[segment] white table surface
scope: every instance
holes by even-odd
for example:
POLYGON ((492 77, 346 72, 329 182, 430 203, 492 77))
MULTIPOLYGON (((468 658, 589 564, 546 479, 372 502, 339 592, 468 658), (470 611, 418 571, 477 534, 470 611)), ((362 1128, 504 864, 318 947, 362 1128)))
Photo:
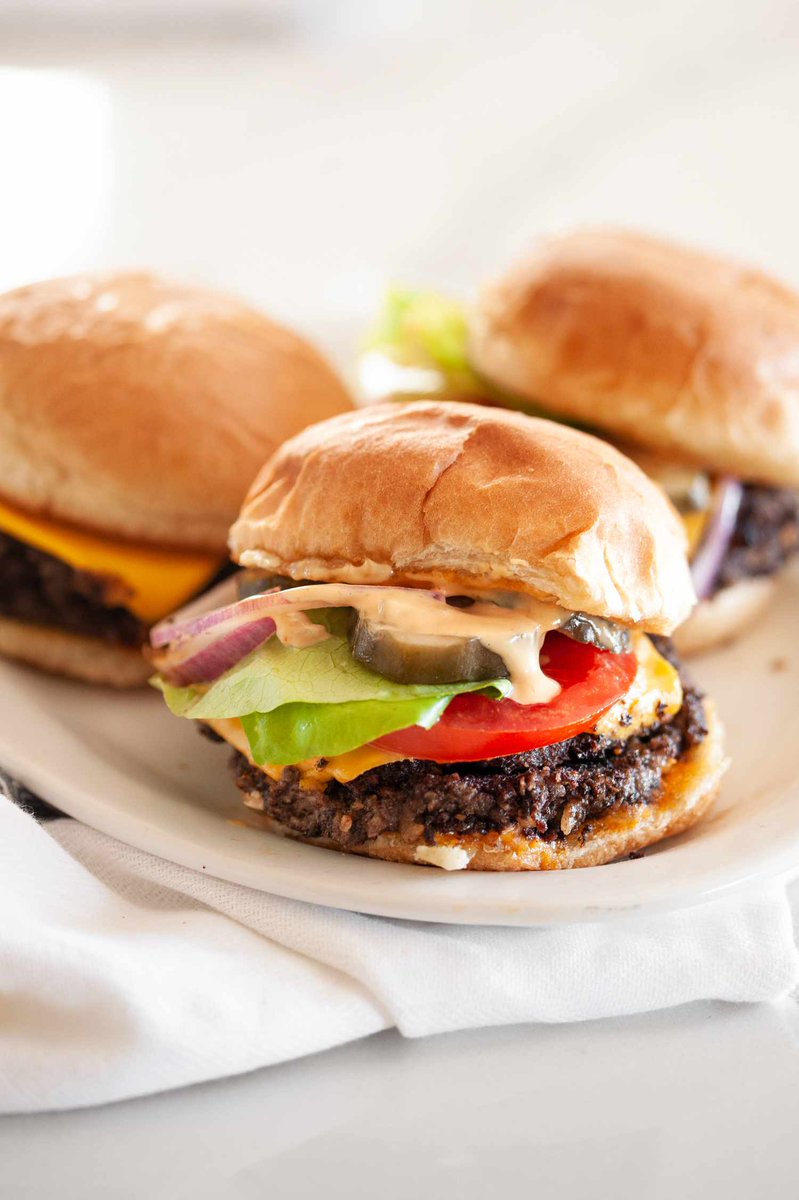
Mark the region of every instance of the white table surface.
MULTIPOLYGON (((799 283, 797 138, 799 10, 790 0, 674 0, 666 6, 614 0, 552 4, 522 0, 356 0, 228 5, 221 20, 197 19, 164 20, 168 4, 144 6, 156 26, 136 21, 136 5, 124 4, 125 28, 104 25, 100 5, 86 3, 84 20, 32 15, 46 3, 0 9, 0 288, 86 267, 150 265, 228 287, 316 333, 343 362, 337 331, 374 305, 388 279, 466 290, 543 227, 609 220, 659 229, 751 258, 799 283), (247 25, 233 19, 232 10, 261 13, 247 25)), ((501 1185, 503 1195, 734 1198, 795 1193, 799 1171, 799 1007, 792 1001, 747 1009, 716 1005, 572 1027, 523 1027, 405 1042, 392 1033, 247 1077, 97 1110, 0 1120, 0 1193, 4 1198, 183 1197, 485 1197, 501 1185)))
POLYGON ((795 1109, 799 1092, 799 1004, 790 999, 773 1006, 691 1005, 679 1011, 577 1025, 511 1027, 407 1041, 392 1032, 244 1077, 93 1110, 0 1120, 0 1195, 14 1200, 119 1198, 123 1200, 194 1200, 327 1197, 345 1200, 443 1200, 482 1200, 491 1195, 566 1200, 600 1197, 621 1200, 734 1200, 795 1195, 799 1164, 795 1109))

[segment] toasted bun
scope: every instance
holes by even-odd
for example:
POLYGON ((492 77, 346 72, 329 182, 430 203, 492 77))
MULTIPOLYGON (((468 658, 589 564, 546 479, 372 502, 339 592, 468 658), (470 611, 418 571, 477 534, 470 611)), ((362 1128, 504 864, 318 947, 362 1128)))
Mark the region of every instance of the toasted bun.
POLYGON ((22 621, 0 617, 0 654, 35 666, 51 673, 65 675, 87 682, 124 688, 145 684, 153 669, 137 648, 116 645, 94 638, 22 621))
POLYGON ((468 590, 514 588, 563 606, 666 634, 686 617, 694 601, 682 525, 659 489, 628 459, 602 441, 560 425, 507 411, 457 403, 418 402, 404 405, 388 403, 332 419, 307 430, 284 445, 263 468, 231 533, 230 547, 237 561, 300 579, 452 585, 468 590))
POLYGON ((685 624, 675 632, 674 638, 678 651, 685 656, 697 655, 732 642, 750 626, 767 606, 773 597, 778 584, 772 576, 742 580, 718 592, 710 598, 699 603, 685 624))
POLYGON ((0 296, 0 496, 28 512, 60 518, 102 533, 164 545, 224 551, 227 530, 257 469, 278 444, 307 424, 352 407, 349 396, 329 366, 307 342, 237 300, 201 289, 167 282, 147 274, 101 274, 41 282, 0 296))
MULTIPOLYGON (((712 702, 705 701, 709 736, 670 768, 666 776, 661 797, 653 803, 620 809, 592 822, 589 836, 578 831, 557 842, 547 843, 535 838, 529 840, 519 831, 502 837, 485 835, 460 838, 440 837, 438 843, 449 848, 462 848, 470 857, 465 869, 484 871, 550 870, 601 865, 689 829, 704 815, 717 794, 721 778, 728 764, 723 750, 723 732, 712 702)), ((404 840, 400 834, 383 835, 356 846, 349 846, 330 839, 300 838, 285 826, 261 813, 257 822, 271 832, 327 848, 397 862, 420 863, 416 852, 428 850, 425 843, 404 840)), ((254 808, 260 806, 260 797, 255 793, 249 799, 254 808)))
POLYGON ((586 231, 540 240, 526 260, 484 291, 472 322, 471 353, 476 368, 491 382, 560 414, 667 454, 686 458, 714 471, 783 486, 799 486, 799 296, 768 277, 731 262, 647 236, 614 230, 586 231))

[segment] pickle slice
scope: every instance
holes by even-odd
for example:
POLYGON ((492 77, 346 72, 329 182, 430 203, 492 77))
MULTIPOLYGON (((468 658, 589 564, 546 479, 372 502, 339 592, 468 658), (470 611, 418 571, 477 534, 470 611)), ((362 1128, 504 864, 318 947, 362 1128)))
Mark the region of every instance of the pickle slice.
POLYGON ((582 643, 615 653, 624 653, 629 650, 630 638, 628 630, 605 619, 575 611, 561 627, 561 632, 582 643))
POLYGON ((355 618, 350 636, 350 642, 353 655, 357 660, 384 677, 400 683, 415 684, 432 684, 487 680, 507 677, 507 668, 499 656, 485 647, 476 638, 465 639, 420 635, 406 635, 395 629, 370 622, 363 618, 355 618))

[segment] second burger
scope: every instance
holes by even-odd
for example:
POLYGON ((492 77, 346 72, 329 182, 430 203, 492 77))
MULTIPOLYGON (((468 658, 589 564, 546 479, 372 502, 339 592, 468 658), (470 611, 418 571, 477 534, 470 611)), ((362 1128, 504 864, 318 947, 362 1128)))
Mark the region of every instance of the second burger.
POLYGON ((141 652, 151 625, 210 585, 220 570, 228 571, 226 536, 248 482, 268 454, 305 425, 351 407, 349 395, 325 360, 302 338, 232 297, 142 273, 105 273, 45 281, 0 296, 0 654, 87 681, 123 686, 145 683, 152 669, 141 652))

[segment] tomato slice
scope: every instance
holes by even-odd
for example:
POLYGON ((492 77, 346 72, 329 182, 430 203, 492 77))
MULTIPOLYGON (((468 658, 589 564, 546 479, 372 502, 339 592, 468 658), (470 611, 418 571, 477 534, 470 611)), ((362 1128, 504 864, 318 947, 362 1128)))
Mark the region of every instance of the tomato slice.
POLYGON ((617 654, 580 643, 560 633, 549 633, 545 639, 541 660, 545 673, 561 685, 562 691, 551 703, 523 706, 509 699, 494 700, 481 694, 464 694, 454 698, 437 724, 428 730, 415 726, 381 737, 375 744, 383 749, 410 757, 441 762, 466 762, 510 755, 566 740, 592 727, 598 718, 629 690, 637 670, 637 660, 634 653, 617 654))

